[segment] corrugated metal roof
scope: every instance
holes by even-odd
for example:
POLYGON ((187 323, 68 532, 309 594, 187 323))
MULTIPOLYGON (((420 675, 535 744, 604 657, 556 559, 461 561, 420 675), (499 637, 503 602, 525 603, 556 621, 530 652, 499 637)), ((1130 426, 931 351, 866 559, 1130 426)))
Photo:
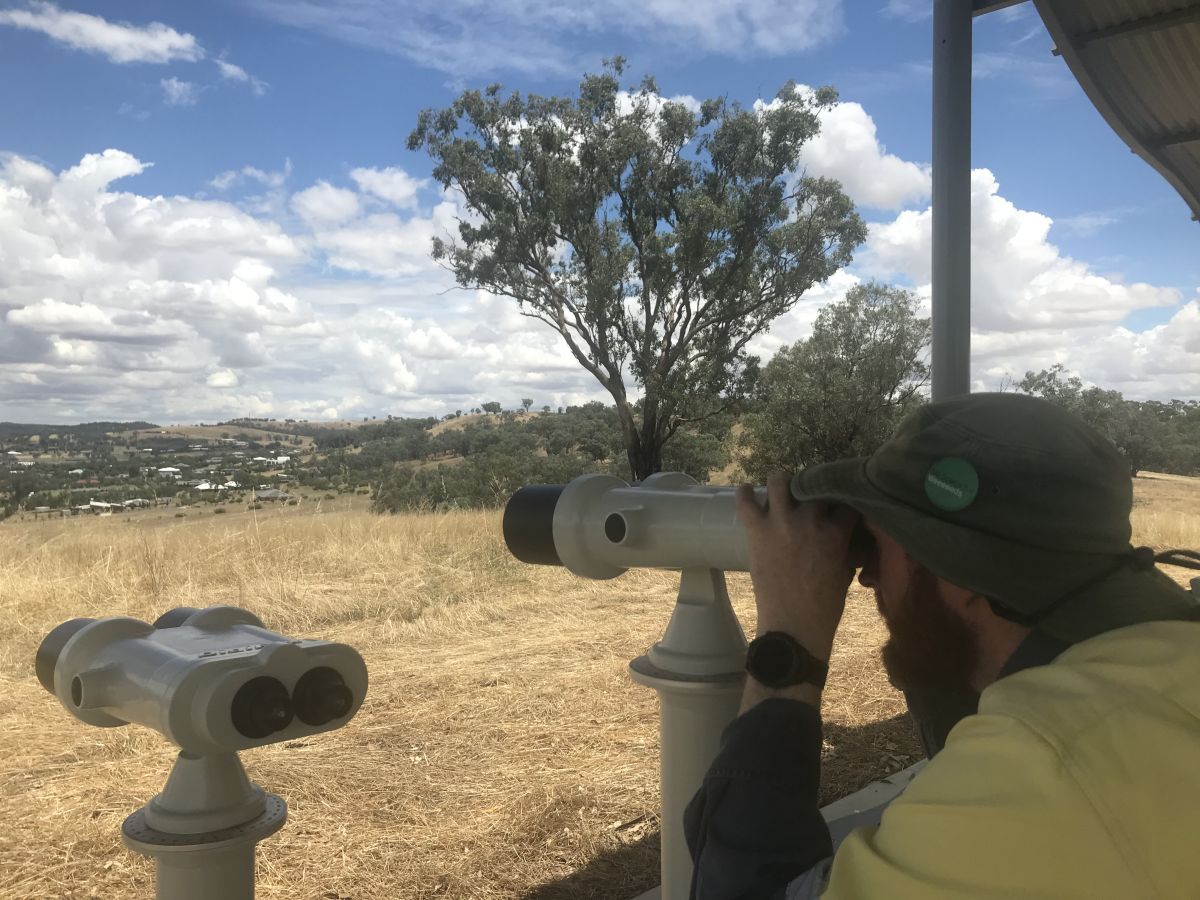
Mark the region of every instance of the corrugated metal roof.
POLYGON ((1033 0, 1060 53, 1094 105, 1123 140, 1176 188, 1189 206, 1194 219, 1200 220, 1200 0, 1087 0, 1033 0))

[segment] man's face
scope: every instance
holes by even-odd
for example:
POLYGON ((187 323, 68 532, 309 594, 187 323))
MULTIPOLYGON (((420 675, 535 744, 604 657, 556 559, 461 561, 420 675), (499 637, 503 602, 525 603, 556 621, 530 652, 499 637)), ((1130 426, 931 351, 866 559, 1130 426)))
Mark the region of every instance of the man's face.
POLYGON ((859 579, 863 585, 874 589, 878 609, 889 631, 889 637, 882 650, 882 660, 891 681, 899 688, 934 687, 955 691, 969 689, 977 658, 976 637, 962 619, 945 601, 938 577, 911 558, 897 542, 868 522, 867 527, 877 542, 877 551, 862 569, 859 579))

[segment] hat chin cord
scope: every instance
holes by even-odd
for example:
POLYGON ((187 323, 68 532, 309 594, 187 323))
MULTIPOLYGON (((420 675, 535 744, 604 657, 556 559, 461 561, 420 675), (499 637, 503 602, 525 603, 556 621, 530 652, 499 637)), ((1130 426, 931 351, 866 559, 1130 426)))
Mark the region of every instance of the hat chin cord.
POLYGON ((1031 613, 1023 613, 1013 610, 994 598, 987 598, 993 612, 1000 616, 1023 626, 1035 627, 1067 601, 1126 567, 1131 565, 1136 571, 1145 572, 1153 571, 1157 564, 1171 565, 1200 571, 1200 552, 1182 549, 1172 549, 1156 553, 1151 547, 1131 547, 1114 565, 1057 598, 1041 609, 1031 613))

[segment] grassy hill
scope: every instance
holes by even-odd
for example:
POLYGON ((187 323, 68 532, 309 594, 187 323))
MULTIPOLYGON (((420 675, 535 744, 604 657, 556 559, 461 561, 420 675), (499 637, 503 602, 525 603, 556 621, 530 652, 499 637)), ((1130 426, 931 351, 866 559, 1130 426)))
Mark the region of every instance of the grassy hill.
MULTIPOLYGON (((304 493, 299 506, 247 510, 134 513, 125 518, 3 522, 0 533, 0 692, 0 782, 5 785, 5 833, 0 835, 0 897, 134 899, 151 895, 152 866, 120 846, 120 822, 161 788, 174 753, 162 738, 141 727, 94 729, 73 719, 37 683, 32 666, 36 646, 51 628, 70 617, 123 614, 149 621, 172 607, 232 603, 253 610, 272 628, 289 634, 347 641, 362 652, 371 671, 371 691, 358 717, 341 731, 244 754, 250 777, 289 801, 289 824, 259 848, 259 897, 265 900, 330 897, 381 900, 403 897, 575 900, 631 897, 657 883, 658 715, 656 695, 630 681, 626 666, 661 635, 674 601, 678 578, 667 572, 634 571, 605 583, 577 578, 561 569, 520 565, 506 552, 496 511, 370 516, 363 498, 304 493)), ((877 663, 883 632, 871 597, 856 585, 849 600, 826 693, 822 796, 827 802, 916 759, 918 752, 901 699, 877 663)), ((1200 479, 1150 474, 1135 480, 1134 540, 1160 548, 1200 546, 1200 479)), ((732 599, 746 631, 754 627, 748 578, 729 575, 732 599)), ((1190 573, 1167 569, 1184 584, 1190 573)))

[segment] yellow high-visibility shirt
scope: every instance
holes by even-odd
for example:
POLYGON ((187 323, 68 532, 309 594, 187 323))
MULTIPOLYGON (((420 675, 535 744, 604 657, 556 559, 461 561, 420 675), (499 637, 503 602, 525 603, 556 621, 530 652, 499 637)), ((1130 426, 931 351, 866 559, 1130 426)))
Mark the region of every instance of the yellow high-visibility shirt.
POLYGON ((1200 898, 1200 622, 1153 622, 1111 631, 1069 648, 1048 665, 1030 668, 999 680, 982 693, 978 714, 965 718, 951 731, 946 745, 884 814, 879 827, 856 830, 837 850, 823 898, 997 898, 1200 898))

